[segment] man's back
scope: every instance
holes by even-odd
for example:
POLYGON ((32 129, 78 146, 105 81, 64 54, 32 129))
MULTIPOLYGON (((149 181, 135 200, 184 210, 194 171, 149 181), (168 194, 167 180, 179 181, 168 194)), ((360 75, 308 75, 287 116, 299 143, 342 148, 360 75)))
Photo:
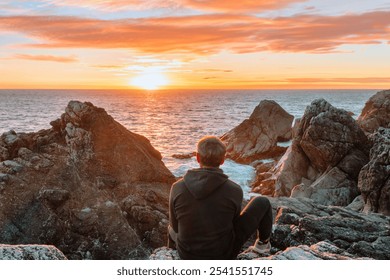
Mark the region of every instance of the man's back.
POLYGON ((170 221, 174 231, 178 233, 176 245, 180 255, 184 259, 228 259, 232 257, 232 253, 234 241, 234 220, 238 218, 240 214, 243 195, 240 186, 229 180, 227 176, 218 168, 200 168, 188 171, 184 178, 173 185, 171 190, 170 201, 170 221))

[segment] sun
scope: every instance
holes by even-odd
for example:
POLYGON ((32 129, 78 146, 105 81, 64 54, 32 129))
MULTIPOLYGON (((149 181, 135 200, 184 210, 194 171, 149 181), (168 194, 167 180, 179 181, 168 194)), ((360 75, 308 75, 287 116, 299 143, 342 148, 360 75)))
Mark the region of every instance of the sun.
POLYGON ((135 77, 131 80, 130 84, 136 87, 147 90, 156 90, 168 84, 168 80, 164 74, 160 72, 144 72, 135 77))

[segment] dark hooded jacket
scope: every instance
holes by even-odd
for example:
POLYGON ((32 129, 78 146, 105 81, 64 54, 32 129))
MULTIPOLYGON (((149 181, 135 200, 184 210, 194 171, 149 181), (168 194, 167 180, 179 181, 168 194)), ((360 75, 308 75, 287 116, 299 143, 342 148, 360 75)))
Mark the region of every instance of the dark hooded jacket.
POLYGON ((228 179, 221 169, 217 168, 200 168, 191 170, 185 174, 184 178, 173 184, 170 195, 169 207, 170 225, 177 234, 176 246, 180 256, 183 259, 232 259, 233 249, 235 235, 233 226, 240 213, 243 196, 242 190, 240 186, 228 179))

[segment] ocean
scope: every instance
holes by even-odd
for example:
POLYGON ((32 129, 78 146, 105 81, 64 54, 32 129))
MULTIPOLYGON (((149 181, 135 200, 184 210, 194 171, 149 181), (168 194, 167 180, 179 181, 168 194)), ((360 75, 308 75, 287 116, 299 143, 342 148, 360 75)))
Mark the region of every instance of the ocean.
MULTIPOLYGON (((0 90, 0 134, 12 129, 18 132, 31 132, 50 128, 50 122, 60 117, 69 101, 75 100, 92 102, 96 106, 103 108, 120 123, 133 132, 143 135, 149 139, 154 147, 161 152, 165 164, 175 176, 181 176, 190 168, 194 168, 198 166, 195 159, 174 159, 172 155, 195 151, 197 141, 204 135, 215 135, 220 136, 236 126, 249 116, 262 99, 275 100, 288 112, 298 118, 302 116, 306 107, 315 99, 324 98, 334 106, 352 112, 356 119, 361 112, 365 103, 378 90, 174 90, 152 91, 120 90, 0 90)), ((238 164, 227 160, 222 167, 225 173, 243 187, 246 198, 250 190, 249 185, 254 176, 254 170, 251 166, 238 164)))

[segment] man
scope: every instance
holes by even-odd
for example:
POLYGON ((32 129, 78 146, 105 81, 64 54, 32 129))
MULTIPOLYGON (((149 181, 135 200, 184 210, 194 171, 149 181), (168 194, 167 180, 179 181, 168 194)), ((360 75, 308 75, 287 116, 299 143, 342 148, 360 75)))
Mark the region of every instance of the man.
POLYGON ((212 136, 207 136, 198 141, 196 157, 201 168, 189 170, 182 179, 172 185, 169 202, 169 247, 174 247, 172 243, 176 246, 181 259, 235 259, 242 246, 257 229, 257 239, 254 245, 250 249, 259 253, 267 253, 270 249, 269 239, 272 227, 272 210, 268 199, 264 197, 255 197, 241 212, 241 205, 243 197, 243 192, 239 185, 230 180, 219 167, 225 161, 226 147, 219 138, 212 136))

